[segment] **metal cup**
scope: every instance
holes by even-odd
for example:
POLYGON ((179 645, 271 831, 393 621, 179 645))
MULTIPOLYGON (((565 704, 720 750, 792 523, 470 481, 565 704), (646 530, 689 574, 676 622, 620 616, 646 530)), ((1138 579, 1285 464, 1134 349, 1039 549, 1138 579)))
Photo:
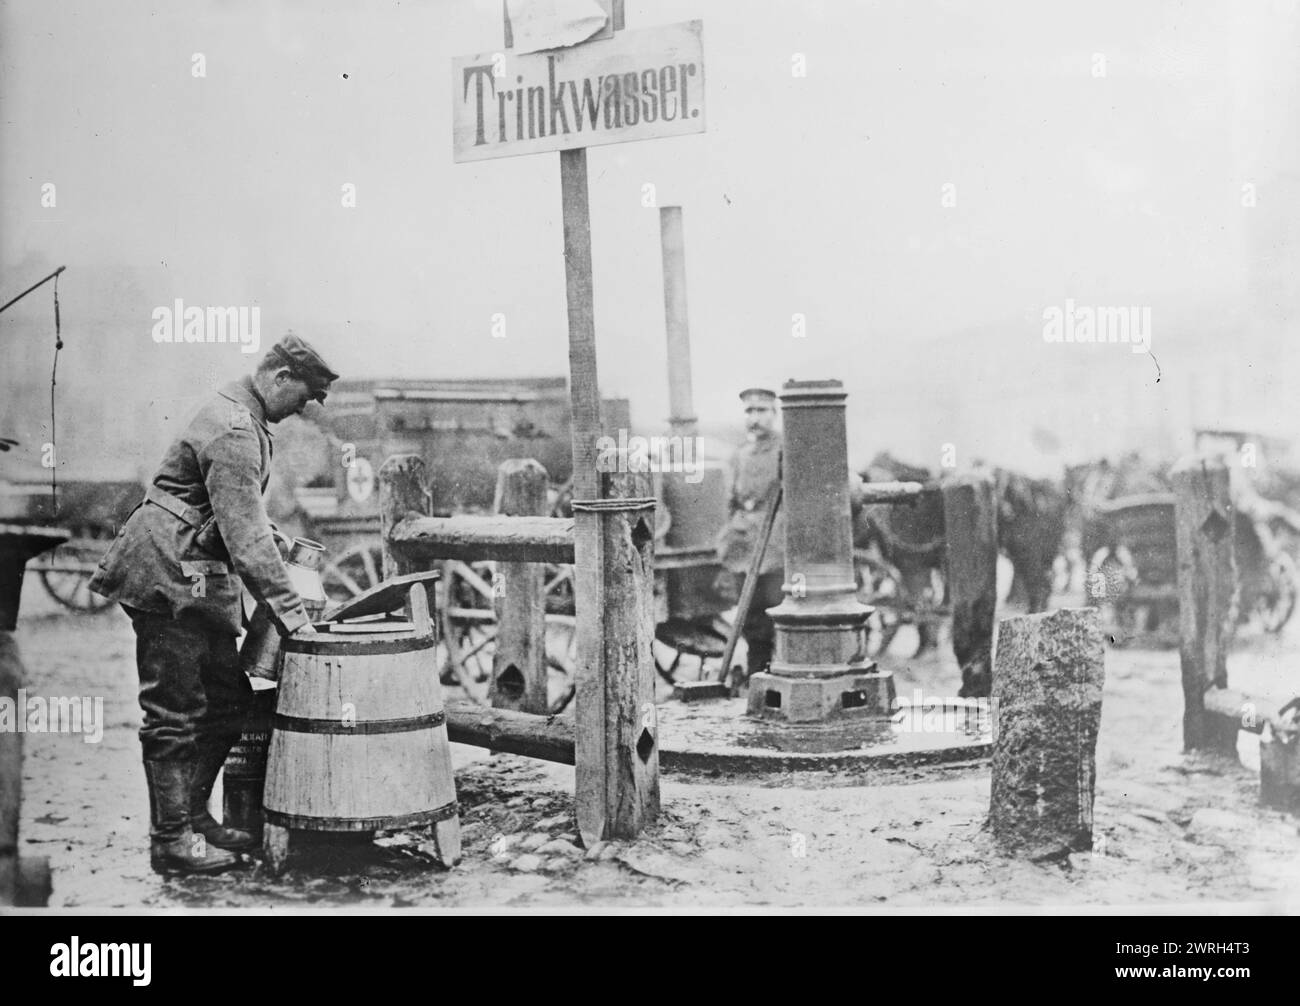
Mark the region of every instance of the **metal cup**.
POLYGON ((309 616, 315 620, 328 604, 320 572, 324 548, 320 543, 304 538, 295 538, 286 561, 286 569, 291 583, 301 598, 309 616))
POLYGON ((292 542, 287 561, 311 570, 319 570, 325 549, 322 544, 306 538, 296 537, 292 542))

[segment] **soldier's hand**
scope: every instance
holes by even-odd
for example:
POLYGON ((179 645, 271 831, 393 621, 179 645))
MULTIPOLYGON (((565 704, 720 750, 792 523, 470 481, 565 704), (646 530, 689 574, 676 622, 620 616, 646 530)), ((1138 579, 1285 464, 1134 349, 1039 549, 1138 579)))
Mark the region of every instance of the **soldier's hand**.
POLYGON ((297 638, 311 636, 319 634, 312 623, 308 622, 300 628, 295 631, 292 636, 297 638))
POLYGON ((282 559, 287 560, 292 548, 292 539, 287 535, 274 526, 271 530, 278 550, 282 559))

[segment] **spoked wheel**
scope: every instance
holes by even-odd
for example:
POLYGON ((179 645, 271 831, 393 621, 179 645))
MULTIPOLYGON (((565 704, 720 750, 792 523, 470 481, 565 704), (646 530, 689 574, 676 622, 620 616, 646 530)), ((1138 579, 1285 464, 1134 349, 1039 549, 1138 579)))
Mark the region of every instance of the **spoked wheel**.
MULTIPOLYGON (((442 578, 443 600, 442 609, 443 633, 448 659, 444 681, 458 684, 472 700, 485 705, 489 703, 493 666, 496 649, 497 622, 494 604, 494 563, 489 561, 469 563, 452 560, 444 564, 442 578)), ((548 675, 547 699, 549 712, 554 715, 566 708, 572 699, 576 688, 576 620, 572 614, 550 609, 569 605, 563 594, 572 588, 571 572, 567 577, 557 568, 548 567, 543 579, 546 586, 545 640, 548 675)), ((502 677, 502 687, 524 689, 522 677, 515 679, 507 675, 502 677)))
POLYGON ((348 548, 327 564, 321 572, 324 589, 329 601, 334 605, 348 601, 382 582, 382 550, 378 540, 356 544, 348 548))
POLYGON ((1257 599, 1256 606, 1263 628, 1270 633, 1278 633, 1288 622, 1295 608, 1298 588, 1296 565, 1290 556, 1283 552, 1274 556, 1269 563, 1267 587, 1257 599))
POLYGON ((656 671, 665 682, 672 685, 682 681, 708 681, 717 679, 718 662, 724 654, 731 629, 731 624, 719 615, 706 615, 691 619, 672 618, 655 626, 653 651, 656 671))
POLYGON ((112 528, 103 524, 88 523, 71 526, 72 538, 32 561, 32 568, 38 571, 43 585, 51 597, 61 605, 74 611, 92 613, 104 610, 113 603, 90 590, 89 583, 101 558, 107 550, 114 536, 112 528))
POLYGON ((893 566, 862 550, 855 550, 855 571, 859 586, 858 598, 875 609, 868 623, 867 653, 875 658, 889 649, 901 627, 910 620, 903 596, 901 576, 893 566))

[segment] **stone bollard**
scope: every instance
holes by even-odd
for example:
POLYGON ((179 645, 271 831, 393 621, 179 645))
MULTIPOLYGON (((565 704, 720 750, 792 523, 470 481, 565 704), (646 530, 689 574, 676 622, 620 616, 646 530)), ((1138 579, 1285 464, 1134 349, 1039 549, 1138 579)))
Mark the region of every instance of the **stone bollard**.
POLYGON ((1100 723, 1104 674, 1103 640, 1097 611, 1089 607, 1004 619, 999 626, 992 696, 993 742, 990 823, 996 842, 1008 853, 1031 859, 1053 858, 1091 849, 1095 779, 1095 748, 1100 723))

